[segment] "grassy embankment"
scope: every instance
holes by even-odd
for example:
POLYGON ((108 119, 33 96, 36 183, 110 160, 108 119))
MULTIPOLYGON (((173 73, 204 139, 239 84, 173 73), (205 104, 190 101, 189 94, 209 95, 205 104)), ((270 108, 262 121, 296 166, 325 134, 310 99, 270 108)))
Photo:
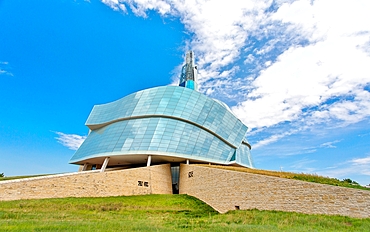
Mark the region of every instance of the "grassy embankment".
POLYGON ((370 188, 367 188, 360 185, 355 182, 351 181, 350 179, 346 179, 341 181, 337 179, 333 178, 325 177, 314 174, 295 173, 278 171, 270 171, 266 170, 254 169, 239 167, 228 166, 212 165, 202 165, 204 164, 198 166, 210 167, 236 171, 251 173, 277 177, 291 179, 300 180, 310 182, 325 184, 344 187, 360 189, 365 190, 370 190, 370 188))
POLYGON ((23 200, 0 202, 0 231, 7 231, 181 231, 185 230, 198 231, 290 231, 370 231, 370 219, 357 219, 340 216, 314 215, 273 211, 244 210, 234 211, 224 214, 219 214, 206 204, 195 198, 185 195, 147 195, 143 196, 112 197, 100 198, 76 198, 29 200, 23 200))
POLYGON ((8 176, 2 177, 0 177, 0 181, 11 180, 20 179, 29 178, 42 176, 51 175, 53 174, 42 174, 40 175, 35 175, 19 176, 12 176, 6 177, 8 176))

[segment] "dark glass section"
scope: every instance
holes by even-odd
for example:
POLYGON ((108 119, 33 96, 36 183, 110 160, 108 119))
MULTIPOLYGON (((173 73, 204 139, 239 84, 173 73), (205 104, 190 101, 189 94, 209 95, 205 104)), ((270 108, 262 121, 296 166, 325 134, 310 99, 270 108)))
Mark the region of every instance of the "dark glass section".
POLYGON ((230 161, 235 161, 236 159, 236 153, 235 151, 232 157, 231 157, 230 161))
POLYGON ((172 182, 172 186, 173 194, 179 194, 179 175, 180 171, 179 170, 180 168, 178 163, 175 163, 171 164, 171 170, 172 182))

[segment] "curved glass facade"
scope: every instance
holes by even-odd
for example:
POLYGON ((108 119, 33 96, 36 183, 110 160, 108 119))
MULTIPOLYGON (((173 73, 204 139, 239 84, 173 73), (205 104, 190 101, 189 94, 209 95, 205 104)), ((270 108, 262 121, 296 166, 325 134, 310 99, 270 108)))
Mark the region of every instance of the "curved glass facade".
POLYGON ((237 164, 243 166, 252 167, 250 155, 250 148, 243 143, 248 128, 230 112, 227 106, 191 89, 177 86, 165 86, 148 89, 134 93, 111 103, 95 106, 89 116, 86 124, 91 130, 87 138, 71 159, 70 163, 82 164, 84 160, 102 157, 111 157, 116 156, 122 159, 127 155, 144 154, 188 159, 196 161, 224 164, 237 164))

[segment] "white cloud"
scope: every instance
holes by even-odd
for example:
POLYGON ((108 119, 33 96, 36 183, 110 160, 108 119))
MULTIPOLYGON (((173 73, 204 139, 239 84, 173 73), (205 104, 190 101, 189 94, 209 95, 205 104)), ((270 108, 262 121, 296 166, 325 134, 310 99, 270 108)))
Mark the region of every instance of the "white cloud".
POLYGON ((290 135, 293 132, 324 123, 335 126, 343 126, 363 120, 370 116, 370 92, 364 88, 370 84, 370 15, 370 0, 330 0, 322 1, 300 0, 248 0, 244 1, 234 0, 229 1, 217 0, 101 0, 113 9, 127 12, 128 7, 135 14, 142 17, 147 17, 147 11, 153 10, 164 16, 178 17, 193 36, 184 49, 191 49, 195 51, 200 72, 199 76, 201 91, 212 96, 223 96, 223 100, 235 103, 231 110, 255 133, 263 133, 266 129, 284 124, 289 134, 280 133, 268 136, 253 146, 261 147, 290 135))
POLYGON ((326 142, 320 145, 320 147, 329 148, 335 148, 337 147, 333 145, 340 142, 340 140, 336 140, 331 142, 326 142))
POLYGON ((55 138, 58 139, 56 140, 64 146, 72 150, 77 150, 86 138, 88 136, 84 136, 73 134, 67 134, 60 132, 54 132, 59 136, 55 138))
POLYGON ((102 2, 112 8, 113 10, 118 11, 120 10, 125 13, 127 12, 127 10, 125 6, 125 5, 120 3, 119 0, 101 0, 102 2))
POLYGON ((9 70, 10 68, 9 66, 9 62, 5 61, 0 61, 0 75, 3 75, 14 76, 13 73, 12 74, 9 70))
POLYGON ((305 45, 292 45, 280 55, 274 63, 261 72, 259 76, 250 84, 254 89, 247 93, 246 99, 231 109, 248 125, 253 128, 269 127, 284 122, 302 121, 305 125, 323 122, 340 122, 345 125, 363 120, 370 115, 370 93, 363 88, 370 83, 370 57, 364 48, 368 44, 370 32, 370 26, 367 22, 370 17, 365 9, 370 7, 370 2, 362 1, 316 1, 301 0, 283 4, 270 18, 278 27, 278 22, 288 25, 286 30, 290 37, 296 37, 309 42, 305 45))
POLYGON ((280 135, 276 134, 277 135, 274 135, 270 137, 257 142, 258 143, 254 144, 253 149, 257 149, 266 145, 273 143, 282 138, 286 136, 284 134, 280 135))
MULTIPOLYGON (((350 161, 352 164, 359 165, 370 165, 370 156, 365 158, 360 158, 354 159, 350 161)), ((369 171, 370 173, 370 170, 368 170, 369 171)))
POLYGON ((369 184, 370 168, 370 156, 368 156, 364 158, 357 158, 346 161, 342 163, 337 164, 333 167, 329 168, 326 170, 317 171, 321 175, 332 177, 341 178, 341 179, 350 177, 357 181, 361 184, 364 185, 369 184), (360 178, 359 180, 356 178, 360 178))
POLYGON ((267 138, 257 142, 254 146, 253 144, 253 149, 257 149, 264 146, 275 142, 281 139, 294 133, 296 132, 291 131, 289 132, 287 132, 279 134, 275 134, 267 138))
POLYGON ((240 54, 240 51, 245 44, 249 32, 258 28, 259 22, 265 18, 264 12, 271 4, 272 0, 247 0, 243 1, 235 0, 228 1, 220 0, 189 0, 185 1, 161 0, 103 0, 101 1, 116 10, 118 10, 118 4, 126 4, 136 15, 146 17, 146 11, 150 10, 154 10, 158 12, 162 15, 171 15, 180 18, 186 29, 194 34, 189 44, 190 48, 197 54, 198 65, 203 71, 202 79, 199 80, 202 83, 221 74, 220 69, 230 64, 236 60, 240 54))

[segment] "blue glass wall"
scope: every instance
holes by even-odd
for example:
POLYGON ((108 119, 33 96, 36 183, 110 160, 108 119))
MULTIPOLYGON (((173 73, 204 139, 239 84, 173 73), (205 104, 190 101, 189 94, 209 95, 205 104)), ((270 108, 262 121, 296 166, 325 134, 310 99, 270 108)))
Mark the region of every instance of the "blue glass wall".
POLYGON ((158 151, 163 152, 167 155, 179 156, 181 153, 183 157, 202 160, 220 160, 227 161, 232 151, 233 154, 233 149, 216 137, 201 128, 185 122, 167 118, 154 117, 150 118, 134 119, 117 122, 91 132, 85 142, 75 154, 71 161, 77 161, 81 159, 91 158, 100 154, 103 155, 107 153, 126 154, 133 154, 137 153, 142 154, 158 154, 158 151))
POLYGON ((243 144, 241 144, 239 148, 236 151, 236 155, 235 159, 236 163, 242 165, 242 166, 253 167, 252 157, 251 156, 250 149, 247 145, 243 144))
POLYGON ((235 147, 239 146, 245 136, 247 130, 246 126, 222 105, 218 102, 196 91, 190 89, 173 86, 164 86, 145 90, 134 93, 114 102, 102 105, 98 105, 94 107, 86 123, 86 125, 93 129, 113 121, 128 118, 151 115, 163 115, 180 118, 197 124, 211 131, 220 136, 235 147))
POLYGON ((91 130, 87 138, 69 162, 74 163, 90 158, 129 154, 161 154, 169 156, 181 157, 209 162, 228 163, 236 151, 236 161, 245 166, 252 166, 245 162, 249 159, 241 157, 246 154, 250 156, 249 149, 241 148, 242 141, 248 128, 231 113, 226 106, 200 93, 190 89, 174 86, 164 86, 145 90, 134 93, 114 102, 94 107, 86 123, 91 130))

